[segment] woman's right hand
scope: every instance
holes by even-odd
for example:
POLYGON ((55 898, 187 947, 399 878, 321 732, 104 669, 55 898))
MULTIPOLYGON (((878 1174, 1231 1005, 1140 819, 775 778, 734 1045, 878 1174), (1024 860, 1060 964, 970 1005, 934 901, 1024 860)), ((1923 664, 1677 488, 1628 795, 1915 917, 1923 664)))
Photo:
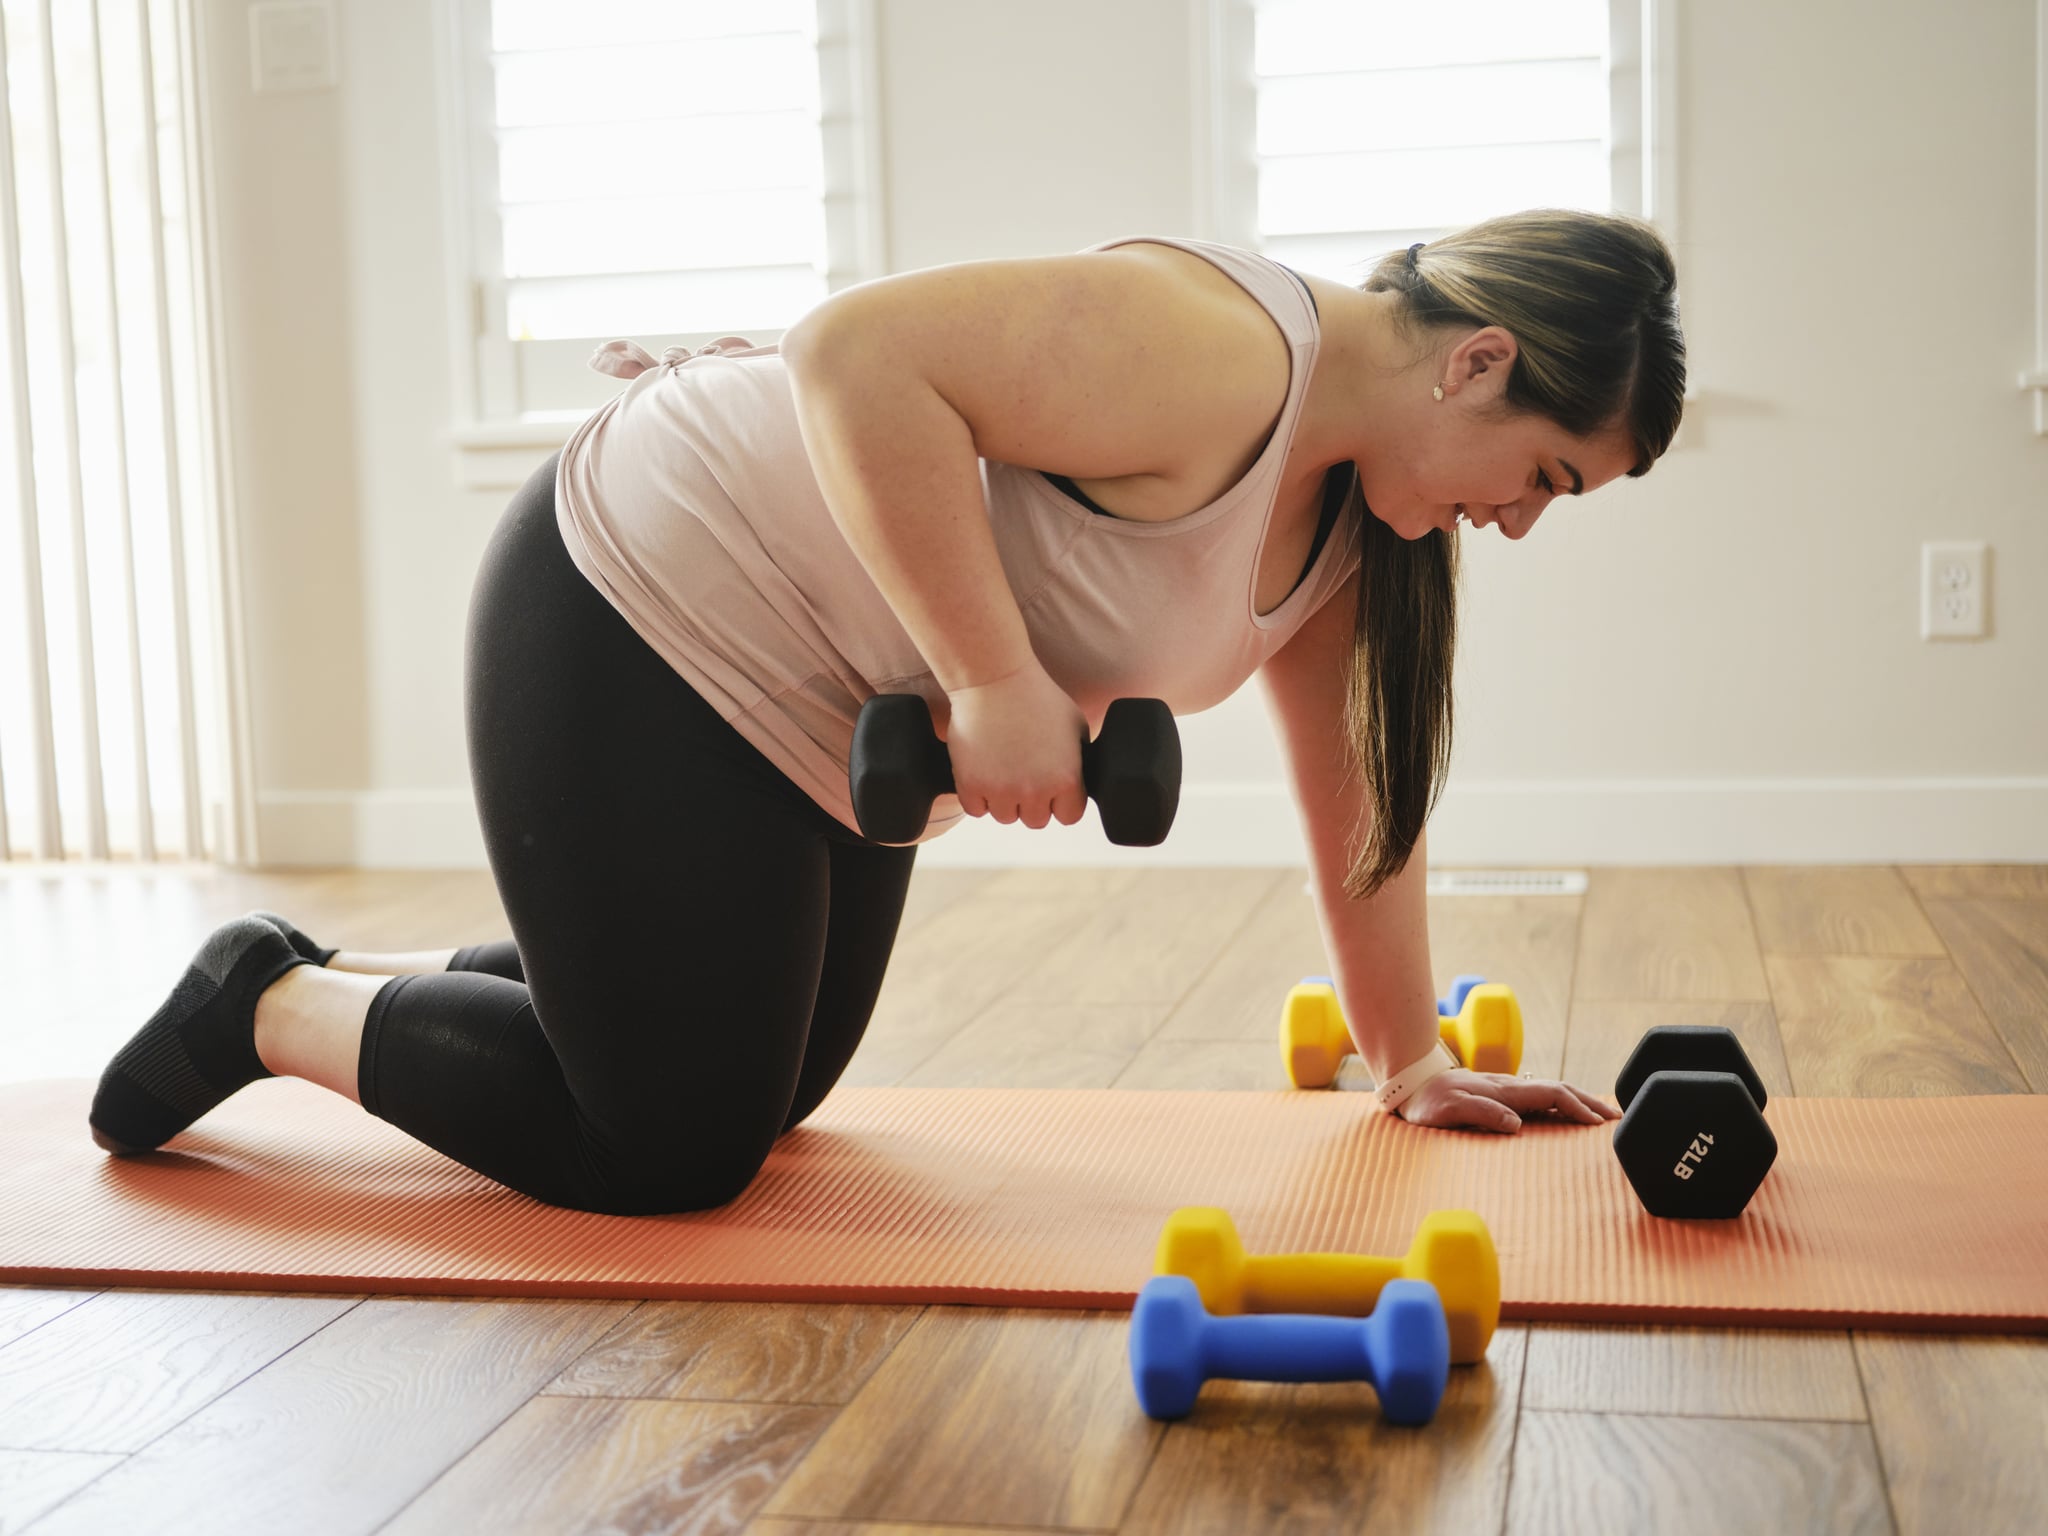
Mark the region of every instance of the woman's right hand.
POLYGON ((1569 1122, 1596 1124, 1620 1118, 1621 1111, 1590 1092, 1557 1081, 1459 1069, 1448 1070, 1424 1082, 1395 1113, 1408 1123, 1443 1128, 1469 1128, 1511 1134, 1518 1132, 1526 1115, 1539 1114, 1569 1122))
POLYGON ((1004 677, 947 693, 950 715, 943 732, 951 763, 956 795, 965 815, 988 815, 1006 826, 1020 820, 1031 829, 1042 829, 1052 819, 1074 826, 1086 812, 1086 796, 1082 778, 1081 744, 1089 732, 1085 715, 1034 658, 1004 677))

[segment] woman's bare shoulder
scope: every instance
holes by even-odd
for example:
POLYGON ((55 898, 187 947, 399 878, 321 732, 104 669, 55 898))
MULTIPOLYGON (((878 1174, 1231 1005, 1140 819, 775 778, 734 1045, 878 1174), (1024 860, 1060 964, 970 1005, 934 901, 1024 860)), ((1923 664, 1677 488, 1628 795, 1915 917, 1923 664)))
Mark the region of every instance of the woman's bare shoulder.
POLYGON ((1217 458, 1217 443, 1263 436, 1286 394, 1291 356, 1286 340, 1255 299, 1202 257, 1151 242, 1133 242, 1101 251, 1062 256, 964 262, 877 280, 840 292, 791 328, 781 347, 798 385, 807 366, 822 376, 853 368, 874 388, 874 370, 909 369, 927 382, 965 419, 980 457, 1085 479, 1145 476, 1174 477, 1217 458))

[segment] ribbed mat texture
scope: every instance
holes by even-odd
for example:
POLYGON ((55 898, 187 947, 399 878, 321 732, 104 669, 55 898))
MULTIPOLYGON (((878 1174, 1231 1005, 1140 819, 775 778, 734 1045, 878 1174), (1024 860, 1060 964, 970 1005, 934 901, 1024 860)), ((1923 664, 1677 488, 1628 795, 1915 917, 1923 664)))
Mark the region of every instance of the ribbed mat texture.
POLYGON ((1725 1222, 1664 1222, 1643 1214, 1611 1154, 1611 1128, 1530 1123, 1515 1137, 1415 1129, 1377 1114, 1359 1093, 842 1088, 779 1147, 743 1197, 718 1211, 659 1217, 607 1217, 549 1207, 495 1185, 336 1096, 294 1079, 254 1083, 156 1154, 110 1159, 87 1138, 91 1082, 67 1080, 0 1086, 0 1278, 11 1282, 504 1296, 714 1298, 1127 1308, 1148 1275, 1161 1223, 1181 1204, 1226 1207, 1250 1251, 1403 1252, 1421 1216, 1441 1206, 1478 1209, 1497 1240, 1507 1318, 2048 1332, 2048 1097, 2006 1096, 1904 1100, 1773 1099, 1767 1114, 1782 1147, 1776 1167, 1741 1219, 1725 1222))

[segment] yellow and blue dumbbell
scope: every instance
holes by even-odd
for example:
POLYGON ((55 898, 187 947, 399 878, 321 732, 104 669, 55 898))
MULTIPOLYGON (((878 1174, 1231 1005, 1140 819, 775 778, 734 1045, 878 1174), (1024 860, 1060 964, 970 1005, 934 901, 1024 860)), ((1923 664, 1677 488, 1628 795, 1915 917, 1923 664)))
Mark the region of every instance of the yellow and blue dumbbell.
POLYGON ((1387 1283, 1399 1279, 1426 1281, 1438 1292, 1448 1328, 1451 1363, 1473 1363, 1483 1358, 1499 1319, 1501 1286, 1497 1252, 1484 1221, 1471 1210, 1437 1210, 1423 1219, 1406 1254, 1397 1257, 1333 1254, 1246 1255, 1229 1215, 1218 1207, 1183 1207, 1168 1217, 1155 1251, 1155 1275, 1181 1275, 1192 1281, 1208 1314, 1222 1316, 1249 1313, 1370 1315, 1387 1283))
POLYGON ((1448 1383, 1449 1347, 1445 1313, 1436 1291, 1426 1283, 1402 1278, 1387 1282, 1372 1313, 1362 1318, 1308 1315, 1214 1316, 1205 1307, 1194 1283, 1183 1275, 1159 1275, 1147 1282, 1136 1299, 1128 1336, 1130 1367, 1140 1406, 1152 1419, 1175 1420, 1191 1414, 1204 1381, 1217 1378, 1279 1382, 1368 1381, 1378 1394, 1382 1416, 1390 1424, 1420 1426, 1436 1414, 1448 1383))
MULTIPOLYGON (((1522 1012, 1511 988, 1476 975, 1461 975, 1455 980, 1451 996, 1438 1002, 1442 1039, 1463 1066, 1474 1071, 1513 1074, 1519 1071, 1523 1040, 1522 1012)), ((1311 976, 1292 987, 1283 1006, 1279 1035, 1283 1064, 1291 1083, 1298 1088, 1323 1088, 1335 1080, 1341 1060, 1355 1051, 1330 977, 1311 976)))

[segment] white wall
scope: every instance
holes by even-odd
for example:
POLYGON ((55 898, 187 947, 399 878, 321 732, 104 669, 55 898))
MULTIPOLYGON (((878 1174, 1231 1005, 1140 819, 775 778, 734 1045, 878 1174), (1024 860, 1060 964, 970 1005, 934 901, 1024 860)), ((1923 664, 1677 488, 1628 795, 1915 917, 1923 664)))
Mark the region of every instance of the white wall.
MULTIPOLYGON (((2014 380, 2032 361, 2035 164, 2033 0, 1721 0, 1681 7, 1681 295, 1699 391, 1680 444, 1647 479, 1555 507, 1525 542, 1468 535, 1454 781, 1429 834, 1436 863, 2048 859, 2048 449, 2014 380), (1956 537, 1993 546, 1993 634, 1985 642, 1929 644, 1918 639, 1919 544, 1956 537)), ((204 0, 215 135, 264 862, 479 865, 460 714, 463 618, 477 558, 506 498, 456 489, 444 434, 450 414, 432 22, 421 0, 339 2, 341 87, 298 97, 249 93, 247 0, 204 0)), ((963 6, 943 0, 879 0, 890 267, 1072 250, 1125 233, 1196 233, 1188 29, 1198 8, 1169 1, 963 6)), ((1180 862, 1281 862, 1301 855, 1255 684, 1183 728, 1189 771, 1180 825, 1154 857, 1180 862)), ((1092 819, 1078 829, 963 828, 924 851, 927 861, 1137 859, 1105 844, 1092 819)))

